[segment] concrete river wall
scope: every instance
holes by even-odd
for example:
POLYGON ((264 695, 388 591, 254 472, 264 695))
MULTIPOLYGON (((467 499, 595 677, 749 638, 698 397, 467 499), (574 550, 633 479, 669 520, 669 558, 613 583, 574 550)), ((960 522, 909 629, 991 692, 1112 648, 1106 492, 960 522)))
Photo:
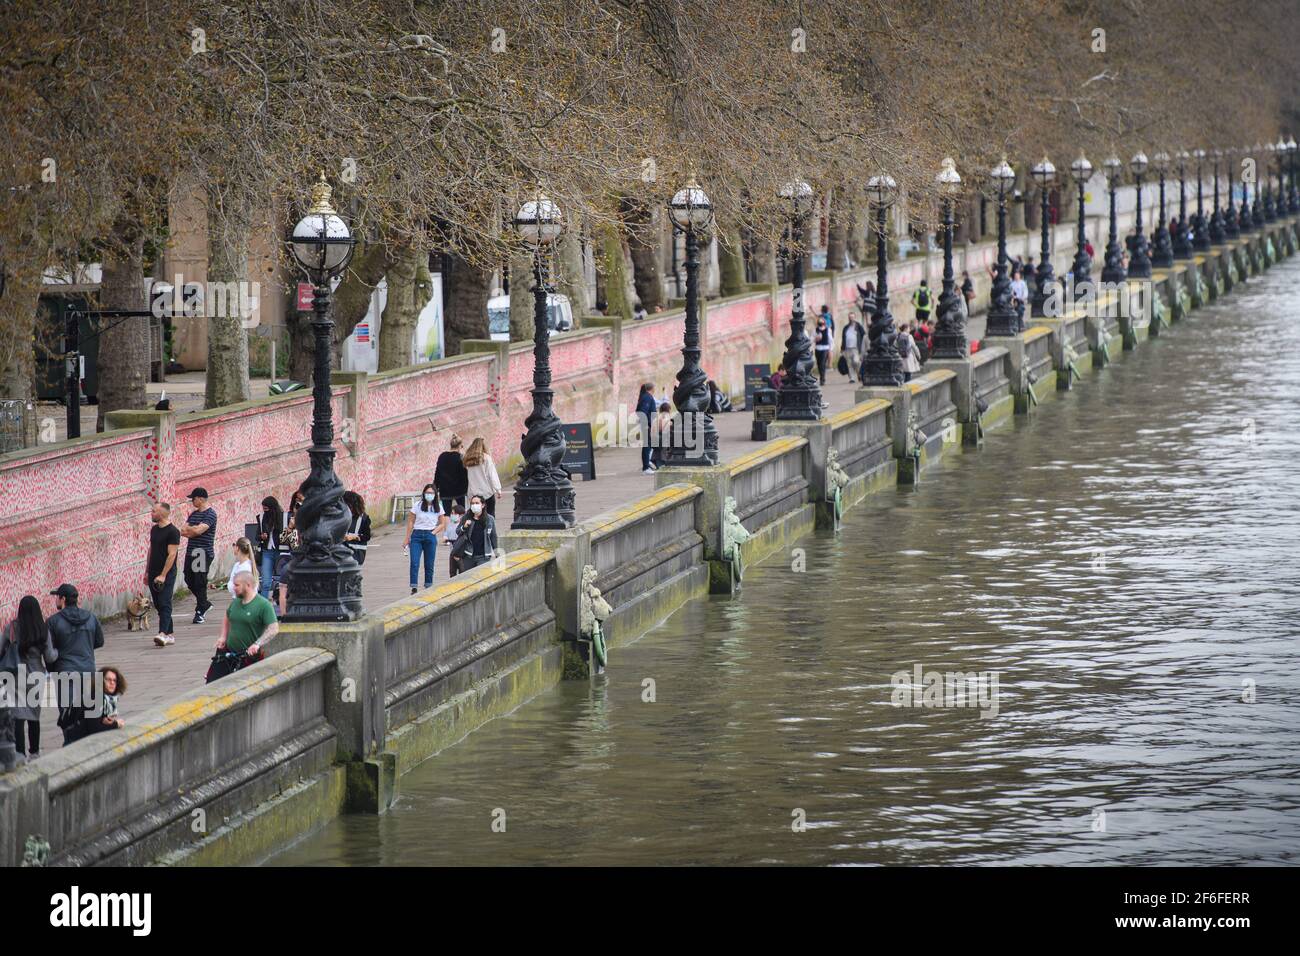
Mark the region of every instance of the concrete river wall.
MULTIPOLYGON (((975 446, 1011 418, 1066 393, 1093 369, 1118 358, 1241 279, 1296 251, 1295 221, 1287 218, 1114 292, 1115 297, 1154 292, 1158 305, 1147 313, 1099 319, 1074 309, 1060 318, 1028 320, 1028 329, 961 360, 935 361, 903 388, 860 388, 854 408, 817 422, 774 422, 769 440, 743 456, 711 467, 662 469, 652 495, 563 531, 504 532, 505 557, 345 626, 285 624, 268 660, 136 717, 123 733, 90 737, 0 777, 0 865, 42 859, 52 865, 245 863, 260 860, 342 812, 381 812, 391 804, 403 772, 567 677, 585 676, 593 665, 592 619, 603 617, 602 635, 611 654, 693 598, 742 586, 745 569, 817 527, 833 527, 844 509, 897 482, 920 482, 928 464, 962 443, 975 446)), ((366 404, 368 423, 356 442, 403 446, 420 431, 373 383, 351 382, 335 392, 342 412, 366 404)), ((485 375, 514 394, 532 373, 527 353, 504 347, 486 356, 452 360, 449 366, 483 386, 485 375)), ((260 407, 288 437, 282 450, 300 459, 308 407, 296 399, 260 407)), ((100 436, 84 446, 92 456, 135 455, 159 434, 147 429, 100 436)), ((616 326, 568 341, 579 351, 628 348, 617 336, 659 335, 653 324, 622 331, 616 326)), ((199 467, 181 425, 173 438, 171 473, 152 480, 185 484, 199 467)), ((667 371, 648 372, 644 362, 671 361, 665 344, 662 359, 637 345, 631 375, 665 380, 667 371)), ((752 299, 765 324, 789 294, 780 291, 752 299)), ((389 377, 399 388, 424 389, 420 372, 389 377)), ((126 460, 118 473, 123 494, 135 485, 126 460)), ((430 400, 424 416, 448 416, 447 405, 430 400)), ((383 462, 374 447, 357 461, 383 462)), ((851 286, 844 282, 820 286, 826 292, 851 286)), ((239 421, 246 409, 217 415, 239 421)))

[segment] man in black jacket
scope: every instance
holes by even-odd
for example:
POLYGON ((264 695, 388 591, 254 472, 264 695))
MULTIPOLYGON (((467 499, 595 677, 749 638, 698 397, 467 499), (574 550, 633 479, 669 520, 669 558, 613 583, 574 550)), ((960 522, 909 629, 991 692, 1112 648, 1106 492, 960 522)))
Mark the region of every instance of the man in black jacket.
POLYGON ((104 637, 101 625, 94 614, 78 606, 79 594, 75 586, 65 583, 50 593, 56 597, 57 612, 48 619, 47 624, 58 657, 50 670, 57 674, 81 674, 78 691, 74 691, 69 678, 55 679, 60 691, 60 709, 59 726, 64 729, 64 742, 68 743, 69 730, 77 728, 91 698, 91 687, 96 669, 95 650, 104 646, 104 637))

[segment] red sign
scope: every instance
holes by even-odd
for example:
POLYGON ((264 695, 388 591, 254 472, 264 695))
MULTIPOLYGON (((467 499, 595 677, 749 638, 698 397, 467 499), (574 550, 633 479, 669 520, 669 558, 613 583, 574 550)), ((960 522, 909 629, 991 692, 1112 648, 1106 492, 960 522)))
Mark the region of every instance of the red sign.
POLYGON ((299 282, 297 285, 297 309, 300 311, 311 311, 313 308, 314 296, 314 290, 311 282, 299 282))
POLYGON ((368 323, 359 323, 355 328, 355 340, 358 344, 369 343, 370 339, 368 323))

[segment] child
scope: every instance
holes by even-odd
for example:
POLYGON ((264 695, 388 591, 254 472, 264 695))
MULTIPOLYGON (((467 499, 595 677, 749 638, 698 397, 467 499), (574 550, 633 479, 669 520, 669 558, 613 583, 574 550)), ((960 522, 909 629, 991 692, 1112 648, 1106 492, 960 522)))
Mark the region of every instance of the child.
POLYGON ((449 576, 454 577, 460 571, 459 559, 451 548, 457 539, 461 520, 465 513, 465 506, 457 502, 452 505, 451 518, 448 522, 444 534, 444 540, 448 545, 451 552, 449 559, 449 576))

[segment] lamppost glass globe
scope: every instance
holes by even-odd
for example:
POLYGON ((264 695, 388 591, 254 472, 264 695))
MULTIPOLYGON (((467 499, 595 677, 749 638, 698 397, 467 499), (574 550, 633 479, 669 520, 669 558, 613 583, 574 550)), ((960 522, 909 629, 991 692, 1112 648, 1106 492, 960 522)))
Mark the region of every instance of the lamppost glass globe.
POLYGON ((1034 180, 1041 186, 1046 186, 1055 180, 1056 170, 1048 157, 1044 156, 1042 160, 1031 168, 1031 174, 1034 180))
POLYGON ((797 179, 786 183, 779 189, 779 196, 784 199, 789 200, 796 215, 803 215, 810 211, 812 206, 813 190, 809 184, 802 180, 797 179))
POLYGON ((1135 176, 1140 176, 1145 172, 1149 164, 1148 158, 1143 151, 1138 151, 1131 159, 1129 165, 1131 170, 1135 176))
POLYGON ((877 205, 886 206, 893 202, 897 189, 897 185, 893 177, 886 174, 879 174, 871 177, 868 181, 866 189, 869 195, 877 205))
POLYGON ((313 186, 311 194, 312 204, 307 213, 296 224, 291 234, 291 247, 296 260, 309 272, 333 276, 342 271, 350 260, 355 244, 348 227, 331 204, 332 191, 322 170, 319 181, 313 186))
POLYGON ((539 190, 536 197, 523 203, 516 215, 514 221, 515 229, 528 244, 534 247, 548 245, 560 236, 563 228, 563 218, 561 209, 556 203, 539 190))
POLYGON ((713 217, 713 207, 706 194, 692 176, 686 184, 674 194, 669 205, 670 217, 680 229, 700 231, 708 227, 713 217))
POLYGON ((1093 167, 1089 160, 1082 153, 1071 163, 1070 170, 1071 176, 1077 184, 1081 185, 1085 183, 1091 178, 1093 171, 1093 167))
POLYGON ((962 181, 961 177, 956 169, 954 160, 950 157, 945 157, 942 162, 941 169, 935 179, 943 196, 952 196, 958 192, 962 181))

